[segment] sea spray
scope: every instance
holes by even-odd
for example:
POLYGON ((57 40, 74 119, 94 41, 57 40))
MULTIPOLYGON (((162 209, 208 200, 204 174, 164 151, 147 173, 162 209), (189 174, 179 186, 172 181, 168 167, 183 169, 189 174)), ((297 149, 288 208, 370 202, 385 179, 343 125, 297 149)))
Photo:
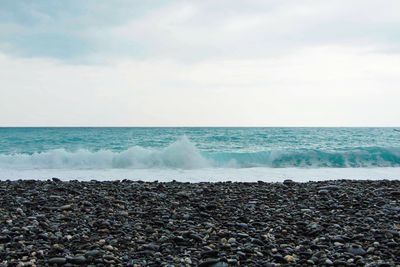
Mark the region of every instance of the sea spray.
POLYGON ((304 168, 328 168, 389 167, 400 167, 400 148, 364 147, 352 148, 335 151, 312 150, 239 152, 202 152, 185 135, 176 141, 164 148, 148 148, 135 146, 123 151, 102 150, 92 151, 85 149, 79 149, 75 151, 69 151, 65 149, 56 149, 43 152, 36 152, 32 154, 0 154, 0 168, 5 169, 130 169, 162 168, 183 169, 195 169, 211 167, 236 168, 262 167, 283 168, 297 167, 304 168))
POLYGON ((85 169, 140 168, 176 168, 187 169, 202 168, 211 166, 211 162, 204 158, 194 144, 193 145, 185 135, 165 148, 161 149, 149 148, 140 147, 136 146, 120 152, 106 150, 90 151, 86 149, 79 149, 75 151, 68 151, 65 149, 58 149, 42 152, 36 152, 32 154, 12 154, 8 155, 0 154, 0 168, 37 169, 85 169))
POLYGON ((192 128, 105 128, 0 128, 0 171, 9 170, 33 170, 50 169, 79 170, 83 169, 100 170, 110 169, 117 170, 159 169, 164 170, 198 170, 214 168, 239 169, 256 167, 269 168, 365 168, 400 167, 400 133, 388 128, 192 128))

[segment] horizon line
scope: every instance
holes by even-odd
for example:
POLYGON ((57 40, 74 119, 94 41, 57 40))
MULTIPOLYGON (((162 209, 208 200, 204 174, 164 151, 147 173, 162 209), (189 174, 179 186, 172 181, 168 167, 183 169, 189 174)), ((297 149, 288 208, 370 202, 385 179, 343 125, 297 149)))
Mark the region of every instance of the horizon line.
POLYGON ((315 125, 307 126, 286 126, 288 125, 280 126, 276 126, 272 125, 268 126, 248 126, 244 125, 240 126, 231 126, 233 125, 225 126, 161 126, 156 125, 152 126, 143 126, 125 125, 109 126, 105 125, 99 126, 69 125, 64 125, 48 126, 44 125, 38 126, 23 126, 17 125, 19 126, 0 126, 0 128, 400 128, 400 125, 396 126, 378 126, 374 125, 362 126, 349 126, 351 125, 343 126, 319 126, 315 125))

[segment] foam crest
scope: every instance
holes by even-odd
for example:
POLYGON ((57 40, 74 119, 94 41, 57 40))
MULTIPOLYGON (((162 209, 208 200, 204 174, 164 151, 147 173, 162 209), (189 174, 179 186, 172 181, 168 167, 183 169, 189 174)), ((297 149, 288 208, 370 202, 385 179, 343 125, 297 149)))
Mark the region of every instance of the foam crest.
POLYGON ((344 149, 337 151, 309 150, 279 151, 275 150, 269 151, 243 152, 234 151, 228 152, 200 152, 196 147, 187 137, 183 136, 175 142, 164 148, 148 148, 136 146, 120 152, 109 150, 92 151, 84 149, 73 151, 58 149, 32 154, 0 154, 0 169, 129 169, 182 169, 223 168, 240 168, 259 167, 282 168, 350 168, 373 167, 400 167, 400 148, 365 147, 344 149))
POLYGON ((132 147, 122 152, 118 152, 107 150, 91 151, 84 149, 80 149, 76 151, 68 151, 64 149, 57 149, 39 153, 27 154, 0 155, 0 168, 38 169, 108 169, 119 168, 123 169, 128 168, 171 168, 190 169, 201 168, 210 166, 210 162, 202 156, 198 149, 185 136, 163 149, 157 149, 138 147, 132 147))

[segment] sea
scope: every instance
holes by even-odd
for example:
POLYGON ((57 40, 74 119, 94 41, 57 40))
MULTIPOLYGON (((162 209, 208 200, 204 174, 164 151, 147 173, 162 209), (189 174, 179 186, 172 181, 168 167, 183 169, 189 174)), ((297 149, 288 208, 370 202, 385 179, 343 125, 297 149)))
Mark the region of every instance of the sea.
POLYGON ((216 182, 224 181, 247 182, 263 181, 268 182, 279 182, 285 179, 291 179, 299 182, 336 179, 400 179, 400 132, 393 128, 310 128, 266 127, 252 128, 230 127, 226 128, 204 127, 187 128, 183 127, 126 127, 22 128, 0 128, 0 180, 35 179, 48 179, 55 177, 65 180, 120 180, 127 179, 147 181, 216 182))

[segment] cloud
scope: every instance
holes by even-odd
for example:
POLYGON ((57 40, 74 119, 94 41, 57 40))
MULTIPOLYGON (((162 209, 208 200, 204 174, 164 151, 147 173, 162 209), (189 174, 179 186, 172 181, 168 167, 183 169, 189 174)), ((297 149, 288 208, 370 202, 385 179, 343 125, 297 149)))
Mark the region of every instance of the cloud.
POLYGON ((220 5, 215 5, 215 1, 202 1, 200 2, 178 2, 152 10, 139 19, 134 19, 127 21, 123 24, 110 27, 101 31, 110 41, 103 44, 111 46, 104 50, 118 50, 124 56, 147 58, 166 58, 183 61, 192 61, 214 58, 226 59, 272 57, 278 54, 285 54, 295 52, 299 49, 317 47, 323 45, 351 45, 363 49, 367 47, 377 49, 381 51, 398 49, 398 26, 400 20, 395 11, 400 7, 400 3, 389 0, 386 6, 374 1, 353 1, 351 6, 343 1, 328 2, 304 1, 299 2, 289 1, 250 1, 245 5, 240 1, 234 1, 224 2, 220 5))
POLYGON ((218 126, 239 125, 246 126, 269 125, 311 126, 316 125, 336 126, 399 125, 400 112, 398 108, 400 76, 399 30, 400 18, 400 2, 396 0, 313 1, 309 0, 297 1, 232 0, 212 1, 141 1, 119 0, 114 1, 74 0, 63 2, 46 0, 30 1, 2 1, 0 14, 0 125, 88 125, 196 126, 207 125, 218 126))
POLYGON ((1 74, 0 125, 64 125, 68 126, 85 125, 89 126, 104 125, 118 126, 125 125, 148 126, 156 125, 171 126, 199 126, 203 125, 220 126, 230 126, 234 125, 251 126, 264 125, 285 126, 361 126, 370 125, 387 126, 399 124, 400 113, 398 107, 400 96, 397 86, 400 82, 400 55, 386 55, 371 53, 362 53, 349 47, 324 46, 317 48, 300 50, 296 53, 269 60, 258 59, 212 60, 197 62, 189 65, 169 60, 122 60, 111 65, 73 65, 50 59, 24 59, 0 55, 1 74))
POLYGON ((210 0, 200 1, 120 1, 71 1, 65 2, 43 1, 12 1, 6 4, 0 14, 0 21, 8 26, 0 27, 0 48, 5 52, 20 56, 57 58, 65 61, 84 62, 105 62, 116 58, 151 59, 163 58, 189 62, 214 58, 227 59, 271 57, 277 54, 291 53, 303 48, 326 45, 342 45, 360 47, 372 47, 382 53, 399 51, 399 30, 400 18, 397 11, 400 7, 400 2, 394 0, 376 1, 369 0, 341 1, 260 1, 254 0, 245 2, 237 0, 215 2, 210 0))
MULTIPOLYGON (((148 9, 154 7, 143 1, 130 1, 126 0, 106 1, 97 1, 93 0, 83 1, 74 0, 61 2, 47 0, 31 1, 23 0, 21 1, 10 1, 2 3, 2 9, 0 9, 0 48, 3 52, 24 57, 42 57, 55 58, 69 62, 84 62, 86 58, 95 53, 108 52, 97 50, 108 37, 103 36, 99 40, 93 33, 115 25, 123 24, 126 20, 145 15, 148 9)), ((152 1, 155 5, 161 1, 152 1)))

